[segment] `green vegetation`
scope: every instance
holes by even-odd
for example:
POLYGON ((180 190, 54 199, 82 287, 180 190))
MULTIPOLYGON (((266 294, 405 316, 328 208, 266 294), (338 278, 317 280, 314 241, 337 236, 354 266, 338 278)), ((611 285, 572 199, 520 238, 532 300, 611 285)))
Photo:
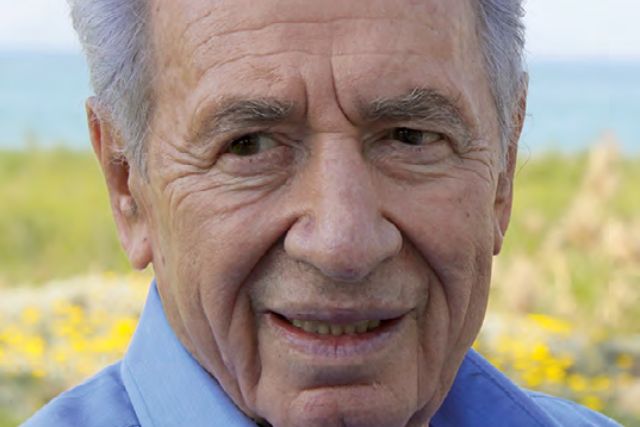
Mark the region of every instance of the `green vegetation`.
POLYGON ((18 421, 11 415, 4 412, 0 410, 0 427, 14 427, 18 425, 18 421))
MULTIPOLYGON (((569 155, 551 152, 543 156, 531 158, 521 158, 517 169, 512 219, 503 254, 507 255, 514 252, 525 251, 529 253, 539 249, 545 230, 561 219, 579 191, 588 166, 588 153, 569 155)), ((640 157, 615 159, 612 163, 609 178, 615 177, 617 187, 607 207, 607 214, 625 220, 632 219, 640 214, 640 197, 638 191, 640 180, 640 157)))
POLYGON ((38 284, 50 279, 70 276, 94 270, 128 271, 127 259, 122 255, 116 236, 105 187, 97 162, 91 153, 70 151, 65 148, 45 151, 35 150, 18 152, 0 151, 0 247, 0 284, 10 285, 28 283, 38 284))

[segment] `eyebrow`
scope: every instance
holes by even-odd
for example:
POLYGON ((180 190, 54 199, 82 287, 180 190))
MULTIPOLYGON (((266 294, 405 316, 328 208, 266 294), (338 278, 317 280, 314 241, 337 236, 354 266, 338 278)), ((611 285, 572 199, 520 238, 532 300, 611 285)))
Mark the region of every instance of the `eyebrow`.
POLYGON ((458 139, 460 143, 466 144, 471 138, 471 127, 467 122, 455 102, 433 89, 415 88, 402 95, 388 98, 378 98, 367 104, 361 104, 361 114, 366 122, 384 122, 417 121, 430 123, 436 125, 443 131, 448 132, 458 139))
MULTIPOLYGON (((402 95, 388 98, 382 97, 367 103, 360 103, 360 114, 364 121, 369 123, 382 122, 417 121, 430 123, 449 133, 465 146, 471 138, 470 127, 454 102, 434 89, 415 88, 402 95)), ((291 119, 295 104, 274 98, 266 98, 246 99, 230 98, 209 107, 197 115, 188 138, 189 142, 198 145, 218 135, 252 127, 278 124, 291 119)))
POLYGON ((197 144, 205 141, 217 135, 251 127, 277 124, 289 119, 293 111, 293 103, 287 102, 272 98, 258 98, 256 99, 227 99, 211 108, 206 109, 200 113, 192 126, 192 132, 188 139, 192 143, 197 144))

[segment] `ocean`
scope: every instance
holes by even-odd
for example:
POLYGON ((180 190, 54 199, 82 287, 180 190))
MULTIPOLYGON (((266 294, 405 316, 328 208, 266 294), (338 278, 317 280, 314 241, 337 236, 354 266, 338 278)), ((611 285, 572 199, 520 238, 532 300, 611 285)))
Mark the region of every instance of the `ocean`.
MULTIPOLYGON (((614 132, 623 151, 630 154, 640 153, 640 62, 610 62, 590 60, 554 60, 550 61, 534 61, 529 64, 530 82, 527 119, 520 144, 522 150, 535 154, 551 149, 566 152, 575 152, 587 148, 605 132, 614 132)), ((0 52, 0 148, 17 149, 32 145, 44 147, 60 145, 80 149, 89 149, 83 101, 91 94, 87 68, 80 54, 49 54, 18 52, 0 52)))

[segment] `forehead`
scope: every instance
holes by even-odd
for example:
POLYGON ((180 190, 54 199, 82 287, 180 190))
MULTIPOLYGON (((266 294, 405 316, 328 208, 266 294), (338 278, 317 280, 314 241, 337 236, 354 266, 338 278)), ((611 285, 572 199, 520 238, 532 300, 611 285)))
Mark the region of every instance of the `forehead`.
POLYGON ((378 97, 395 96, 414 87, 434 87, 452 98, 462 99, 461 109, 470 116, 486 107, 467 102, 469 89, 482 92, 486 85, 476 34, 474 9, 469 0, 226 0, 196 0, 188 2, 152 0, 152 29, 156 58, 160 66, 156 87, 161 92, 170 87, 171 93, 159 93, 158 100, 164 104, 175 104, 181 97, 192 113, 204 104, 216 103, 213 97, 274 96, 307 102, 311 99, 321 100, 328 91, 333 91, 345 105, 355 105, 359 101, 378 97))
POLYGON ((466 44, 475 44, 475 22, 473 9, 468 0, 267 0, 196 0, 188 2, 176 2, 168 0, 152 0, 152 32, 159 61, 163 66, 185 61, 193 71, 240 60, 249 56, 272 55, 284 50, 304 52, 313 55, 332 55, 337 57, 352 55, 378 55, 403 53, 416 56, 428 52, 433 60, 446 60, 464 49, 466 44))
POLYGON ((156 36, 169 35, 168 39, 175 40, 174 36, 179 33, 183 41, 191 41, 200 42, 200 36, 211 37, 250 30, 258 32, 269 25, 293 23, 302 24, 335 24, 342 21, 364 20, 370 25, 378 25, 381 20, 413 22, 418 21, 436 32, 446 29, 452 29, 451 25, 463 27, 469 24, 468 19, 473 8, 469 0, 327 0, 320 1, 308 0, 198 0, 187 2, 177 2, 169 0, 151 0, 152 16, 156 29, 156 36))

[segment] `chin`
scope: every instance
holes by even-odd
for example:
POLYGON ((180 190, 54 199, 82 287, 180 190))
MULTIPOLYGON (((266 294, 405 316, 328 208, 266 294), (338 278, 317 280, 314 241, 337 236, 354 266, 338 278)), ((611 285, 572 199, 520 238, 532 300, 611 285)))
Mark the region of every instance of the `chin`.
POLYGON ((426 419, 416 407, 415 391, 403 397, 393 395, 383 384, 370 384, 329 387, 307 390, 298 393, 293 400, 272 405, 266 410, 279 412, 268 414, 266 418, 270 426, 277 427, 414 427, 426 425, 426 419))

